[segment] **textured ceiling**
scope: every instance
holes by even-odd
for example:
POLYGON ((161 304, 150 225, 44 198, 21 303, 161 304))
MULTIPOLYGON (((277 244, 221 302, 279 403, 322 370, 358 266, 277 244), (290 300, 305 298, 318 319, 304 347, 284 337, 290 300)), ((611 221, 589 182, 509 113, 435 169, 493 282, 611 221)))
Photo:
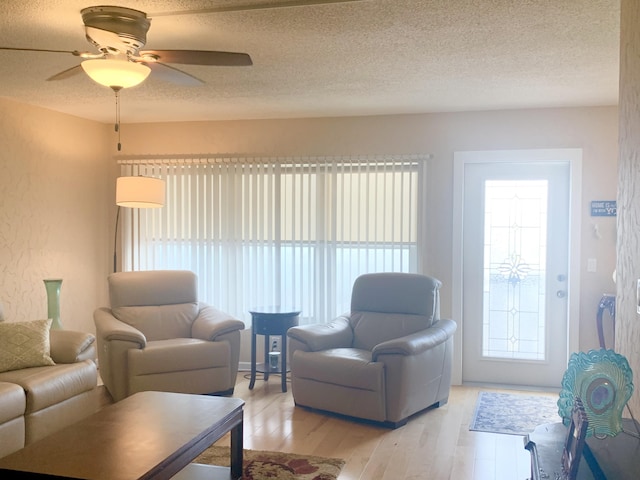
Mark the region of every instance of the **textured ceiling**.
MULTIPOLYGON (((110 0, 114 4, 146 11, 152 19, 146 47, 152 49, 192 49, 249 52, 255 65, 248 67, 178 66, 206 82, 204 86, 177 86, 152 75, 143 85, 121 92, 122 123, 140 122, 365 115, 567 106, 617 105, 619 60, 619 0, 367 0, 298 7, 212 12, 203 9, 291 3, 275 0, 215 1, 165 0, 142 1, 110 0)), ((68 54, 0 51, 0 96, 107 123, 114 121, 114 94, 81 74, 62 81, 45 81, 49 76, 78 64, 78 58, 68 54)), ((3 0, 0 4, 0 46, 71 50, 92 50, 85 38, 80 9, 97 4, 87 0, 3 0)))

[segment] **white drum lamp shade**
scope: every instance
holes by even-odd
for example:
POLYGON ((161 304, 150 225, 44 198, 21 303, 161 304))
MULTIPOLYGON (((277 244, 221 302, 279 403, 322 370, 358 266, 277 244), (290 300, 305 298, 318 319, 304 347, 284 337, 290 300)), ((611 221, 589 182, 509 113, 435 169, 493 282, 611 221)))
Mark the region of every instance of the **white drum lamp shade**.
POLYGON ((131 208, 158 208, 163 206, 165 202, 165 184, 164 180, 151 177, 137 176, 131 177, 121 177, 117 178, 116 189, 116 205, 131 208))
POLYGON ((114 241, 113 262, 113 271, 117 272, 117 250, 118 228, 120 213, 120 207, 137 208, 159 208, 164 206, 165 200, 165 181, 157 178, 141 176, 130 176, 128 177, 118 177, 116 183, 116 203, 118 206, 116 218, 114 241))

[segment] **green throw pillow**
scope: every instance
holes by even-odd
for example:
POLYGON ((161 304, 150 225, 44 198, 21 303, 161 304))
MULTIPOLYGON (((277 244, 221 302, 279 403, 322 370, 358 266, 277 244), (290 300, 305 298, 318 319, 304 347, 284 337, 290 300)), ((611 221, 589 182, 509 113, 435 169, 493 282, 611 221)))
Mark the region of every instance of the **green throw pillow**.
POLYGON ((6 322, 0 323, 0 372, 32 367, 56 365, 50 355, 50 344, 49 333, 52 319, 21 322, 6 322))

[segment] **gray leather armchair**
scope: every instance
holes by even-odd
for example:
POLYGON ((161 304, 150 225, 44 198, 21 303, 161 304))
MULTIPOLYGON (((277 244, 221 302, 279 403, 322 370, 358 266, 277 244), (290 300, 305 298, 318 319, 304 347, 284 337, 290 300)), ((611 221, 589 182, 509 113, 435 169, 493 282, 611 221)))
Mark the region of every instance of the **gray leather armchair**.
POLYGON ((239 364, 240 332, 244 327, 244 323, 211 306, 197 302, 197 276, 191 271, 141 271, 113 273, 108 278, 111 308, 98 308, 94 314, 98 351, 99 369, 103 382, 116 402, 136 392, 152 390, 199 394, 212 393, 227 395, 233 394, 239 364))
POLYGON ((439 280, 423 275, 399 273, 376 273, 363 275, 357 278, 353 287, 350 313, 342 315, 329 324, 301 326, 289 329, 291 355, 292 391, 296 405, 333 412, 344 415, 381 422, 394 428, 404 425, 410 416, 430 406, 441 406, 447 402, 450 389, 452 361, 453 337, 457 327, 455 321, 439 318, 439 280))

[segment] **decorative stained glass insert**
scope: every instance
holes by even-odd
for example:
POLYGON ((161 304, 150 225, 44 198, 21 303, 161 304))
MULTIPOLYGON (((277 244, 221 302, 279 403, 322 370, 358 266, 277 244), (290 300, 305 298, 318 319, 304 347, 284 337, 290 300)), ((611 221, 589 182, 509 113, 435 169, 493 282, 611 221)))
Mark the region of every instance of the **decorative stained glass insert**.
POLYGON ((487 180, 485 184, 483 310, 482 357, 539 361, 546 360, 545 280, 546 276, 548 182, 544 180, 487 180))

